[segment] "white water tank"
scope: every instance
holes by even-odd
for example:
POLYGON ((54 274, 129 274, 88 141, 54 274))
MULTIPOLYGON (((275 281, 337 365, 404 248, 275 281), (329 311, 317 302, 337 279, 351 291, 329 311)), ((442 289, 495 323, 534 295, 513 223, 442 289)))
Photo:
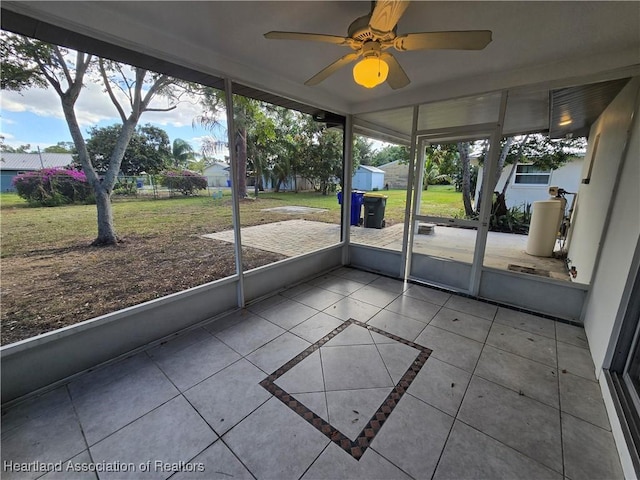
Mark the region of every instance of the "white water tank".
POLYGON ((563 198, 553 198, 548 200, 538 201, 533 202, 533 206, 532 215, 527 242, 526 253, 534 256, 547 257, 551 257, 556 243, 556 238, 563 215, 563 198))

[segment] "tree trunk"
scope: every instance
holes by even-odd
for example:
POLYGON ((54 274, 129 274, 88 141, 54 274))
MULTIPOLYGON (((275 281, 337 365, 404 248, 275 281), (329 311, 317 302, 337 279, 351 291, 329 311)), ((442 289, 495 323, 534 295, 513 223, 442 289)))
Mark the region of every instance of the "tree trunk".
POLYGON ((466 216, 471 217, 474 213, 471 201, 470 183, 470 163, 469 152, 470 146, 468 142, 461 142, 457 144, 457 148, 460 155, 460 159, 462 168, 462 188, 463 202, 466 216))
MULTIPOLYGON (((504 146, 502 148, 500 156, 498 162, 496 173, 490 185, 490 192, 494 192, 496 188, 503 170, 505 162, 514 139, 513 137, 508 137, 505 142, 504 146)), ((484 187, 484 178, 481 184, 478 199, 478 203, 476 207, 476 212, 479 213, 481 205, 484 187)), ((484 171, 486 174, 486 161, 484 171)))
POLYGON ((506 180, 501 192, 502 195, 506 195, 506 191, 509 185, 517 167, 517 161, 512 164, 512 166, 509 175, 506 180))
POLYGON ((493 188, 491 189, 492 193, 496 188, 504 168, 505 162, 512 144, 514 140, 514 137, 508 137, 506 140, 501 152, 498 162, 496 173, 494 177, 493 188))
POLYGON ((237 194, 239 198, 245 198, 247 195, 246 181, 247 163, 247 132, 245 128, 238 129, 236 137, 237 159, 237 194))
POLYGON ((115 245, 118 240, 113 224, 113 215, 110 192, 106 190, 102 184, 98 183, 94 188, 97 211, 98 235, 96 239, 92 243, 93 246, 115 245))
POLYGON ((511 182, 512 179, 517 168, 517 165, 522 153, 523 148, 529 137, 528 133, 521 142, 519 148, 518 154, 518 158, 513 162, 512 167, 503 187, 502 191, 502 195, 506 195, 506 191, 511 182))
POLYGON ((90 161, 88 151, 77 120, 74 109, 74 104, 75 100, 62 97, 62 105, 66 120, 75 146, 78 153, 78 157, 88 181, 92 185, 96 201, 98 234, 96 239, 91 244, 97 246, 117 244, 118 239, 113 226, 113 218, 111 200, 111 189, 102 183, 95 171, 90 161))
POLYGON ((137 122, 137 118, 132 115, 127 121, 123 122, 122 129, 110 158, 109 167, 106 173, 102 179, 95 179, 92 183, 96 200, 98 232, 98 236, 91 245, 97 246, 112 245, 117 244, 118 240, 113 224, 113 216, 111 200, 111 196, 120 168, 125 151, 134 132, 137 122))

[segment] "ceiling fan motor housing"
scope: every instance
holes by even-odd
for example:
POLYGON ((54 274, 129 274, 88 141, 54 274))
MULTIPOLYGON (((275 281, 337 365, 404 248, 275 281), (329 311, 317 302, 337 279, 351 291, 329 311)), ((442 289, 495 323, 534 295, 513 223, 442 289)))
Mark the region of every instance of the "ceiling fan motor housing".
POLYGON ((375 41, 388 41, 394 39, 396 36, 396 26, 390 32, 381 32, 373 31, 370 26, 371 13, 369 14, 358 18, 351 23, 348 29, 348 37, 360 42, 375 41))
POLYGON ((366 42, 364 41, 373 40, 373 35, 369 27, 369 23, 371 14, 367 14, 358 18, 351 23, 348 29, 348 36, 359 41, 366 42))

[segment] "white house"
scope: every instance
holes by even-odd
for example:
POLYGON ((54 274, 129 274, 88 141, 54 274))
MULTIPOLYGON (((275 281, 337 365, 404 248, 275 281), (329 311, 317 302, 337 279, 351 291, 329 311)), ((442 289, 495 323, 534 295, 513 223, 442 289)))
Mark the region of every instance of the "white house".
POLYGON ((229 173, 229 166, 222 163, 217 162, 209 166, 204 169, 204 175, 207 179, 208 185, 210 187, 221 187, 228 186, 227 182, 230 178, 229 173))
MULTIPOLYGON (((557 186, 568 192, 577 193, 582 179, 582 171, 584 163, 584 157, 573 157, 566 164, 555 170, 547 170, 536 167, 531 164, 521 163, 517 165, 505 194, 507 206, 524 208, 527 204, 531 204, 536 201, 549 199, 548 186, 557 186)), ((495 190, 501 192, 512 170, 512 165, 506 165, 501 175, 495 190)), ((483 168, 479 167, 478 177, 474 199, 477 205, 483 176, 483 168)))
POLYGON ((381 190, 384 188, 385 180, 385 172, 378 168, 364 165, 360 165, 353 176, 352 185, 352 189, 370 191, 376 189, 381 190))

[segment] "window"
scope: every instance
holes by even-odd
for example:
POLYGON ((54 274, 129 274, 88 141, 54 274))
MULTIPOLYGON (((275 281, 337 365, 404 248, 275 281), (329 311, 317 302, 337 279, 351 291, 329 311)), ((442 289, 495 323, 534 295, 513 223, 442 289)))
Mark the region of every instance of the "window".
POLYGON ((529 164, 518 164, 516 170, 515 184, 526 185, 548 185, 550 177, 551 171, 548 169, 529 164))
POLYGON ((614 354, 609 369, 604 371, 609 386, 613 391, 613 400, 620 419, 622 429, 636 473, 640 472, 640 345, 638 336, 640 332, 640 269, 638 269, 631 287, 628 291, 628 300, 622 300, 626 305, 626 309, 623 319, 614 354))

